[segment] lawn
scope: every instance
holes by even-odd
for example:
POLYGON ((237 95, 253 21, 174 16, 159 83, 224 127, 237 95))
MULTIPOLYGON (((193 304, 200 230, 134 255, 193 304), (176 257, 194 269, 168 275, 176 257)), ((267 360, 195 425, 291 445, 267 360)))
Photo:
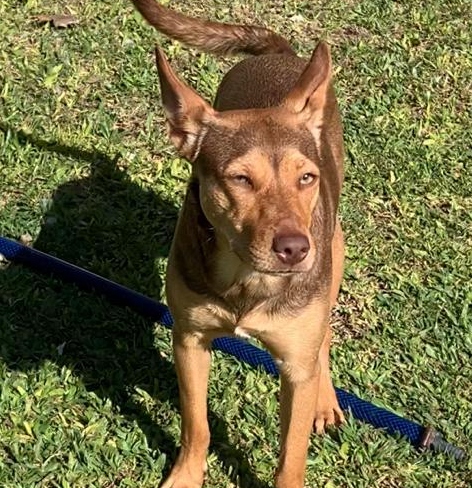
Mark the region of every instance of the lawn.
MULTIPOLYGON (((307 57, 320 37, 331 42, 337 91, 345 124, 346 174, 341 210, 348 255, 344 283, 334 318, 333 373, 336 385, 425 425, 430 423, 443 432, 448 440, 472 452, 472 50, 472 26, 469 1, 299 0, 275 1, 172 0, 171 5, 182 12, 228 21, 265 24, 289 38, 300 54, 307 57)), ((170 239, 189 174, 189 165, 177 157, 166 137, 152 50, 157 38, 181 75, 210 100, 222 75, 234 61, 201 54, 157 36, 125 0, 53 2, 0 0, 0 235, 19 239, 160 300, 170 239), (70 12, 81 22, 64 30, 36 22, 35 16, 70 12)), ((0 269, 0 486, 4 488, 156 487, 176 456, 179 433, 178 399, 168 331, 126 309, 110 305, 105 299, 2 260, 0 269)), ((216 352, 208 393, 212 436, 207 487, 271 487, 278 448, 278 382, 216 352)), ((463 488, 472 486, 472 461, 457 463, 442 454, 419 453, 406 442, 350 419, 346 426, 322 438, 312 436, 307 473, 307 486, 325 488, 346 487, 463 488)))

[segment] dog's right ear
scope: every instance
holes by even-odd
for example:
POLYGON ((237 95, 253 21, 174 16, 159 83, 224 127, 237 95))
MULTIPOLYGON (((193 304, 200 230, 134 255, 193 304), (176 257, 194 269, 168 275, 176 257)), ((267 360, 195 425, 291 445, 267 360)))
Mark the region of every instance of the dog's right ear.
POLYGON ((297 114, 299 118, 303 121, 314 136, 318 146, 323 119, 324 109, 327 103, 327 98, 331 80, 331 59, 329 47, 326 43, 320 42, 315 49, 309 62, 296 83, 284 100, 283 105, 291 111, 297 114))
POLYGON ((175 74, 160 48, 156 46, 156 60, 160 83, 163 105, 168 124, 170 138, 181 155, 192 163, 198 155, 203 138, 206 134, 208 125, 215 117, 215 110, 190 87, 180 80, 175 74))

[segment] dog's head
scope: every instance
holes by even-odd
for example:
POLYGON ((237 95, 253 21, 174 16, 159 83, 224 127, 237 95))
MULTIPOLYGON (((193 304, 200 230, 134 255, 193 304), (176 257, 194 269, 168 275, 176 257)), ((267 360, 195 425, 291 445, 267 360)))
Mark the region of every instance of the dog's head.
POLYGON ((193 172, 199 183, 199 196, 203 213, 215 230, 216 236, 238 256, 240 260, 257 271, 265 273, 289 273, 309 271, 315 260, 316 247, 314 239, 320 190, 320 163, 321 129, 331 74, 331 61, 328 47, 321 42, 315 50, 310 61, 293 88, 279 106, 271 108, 217 112, 194 91, 177 77, 160 50, 156 51, 163 103, 167 118, 171 139, 181 154, 194 165, 193 172))

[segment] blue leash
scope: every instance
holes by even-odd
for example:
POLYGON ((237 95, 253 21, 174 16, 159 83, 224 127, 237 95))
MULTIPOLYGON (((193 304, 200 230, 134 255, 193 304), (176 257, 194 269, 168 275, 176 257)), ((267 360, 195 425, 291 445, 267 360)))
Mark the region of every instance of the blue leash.
MULTIPOLYGON (((63 280, 71 282, 84 289, 99 292, 118 305, 127 306, 142 315, 162 324, 168 328, 172 327, 173 320, 169 310, 166 306, 130 289, 76 266, 37 250, 20 244, 10 239, 0 237, 0 254, 8 260, 23 264, 38 272, 53 274, 63 280)), ((430 448, 447 454, 458 460, 463 460, 467 457, 465 451, 445 441, 440 433, 430 427, 425 427, 417 423, 399 416, 394 413, 374 405, 346 391, 336 388, 337 397, 341 408, 346 411, 350 411, 355 418, 384 430, 392 435, 401 435, 407 438, 411 444, 420 449, 430 448)), ((253 345, 242 340, 230 337, 225 337, 214 340, 213 348, 232 355, 238 359, 254 367, 262 367, 269 375, 278 376, 278 371, 272 358, 269 353, 253 345)))

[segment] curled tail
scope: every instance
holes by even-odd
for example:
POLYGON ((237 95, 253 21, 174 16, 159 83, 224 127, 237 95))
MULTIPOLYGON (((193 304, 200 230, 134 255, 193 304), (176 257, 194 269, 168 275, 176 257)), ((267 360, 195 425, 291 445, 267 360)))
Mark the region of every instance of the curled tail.
POLYGON ((287 40, 268 29, 262 27, 239 25, 220 23, 189 17, 174 11, 152 0, 133 0, 134 5, 147 21, 160 32, 191 47, 210 53, 228 55, 242 53, 257 55, 261 54, 278 53, 295 54, 287 40))

